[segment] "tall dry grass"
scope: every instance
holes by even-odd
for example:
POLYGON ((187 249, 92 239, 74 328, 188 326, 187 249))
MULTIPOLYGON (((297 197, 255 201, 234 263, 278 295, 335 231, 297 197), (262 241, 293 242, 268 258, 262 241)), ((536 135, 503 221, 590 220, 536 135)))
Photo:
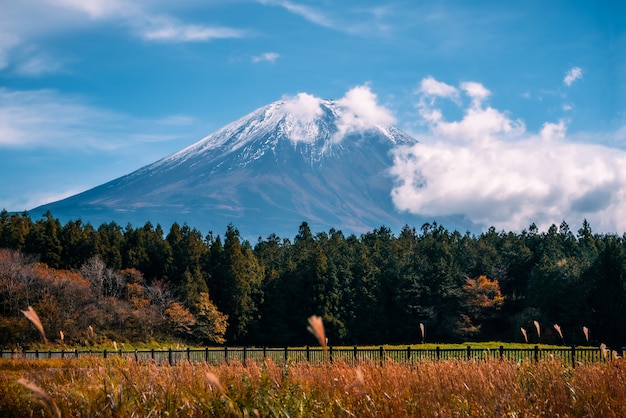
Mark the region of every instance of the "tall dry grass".
POLYGON ((0 360, 0 416, 45 416, 51 412, 29 390, 17 383, 18 379, 27 379, 48 395, 63 416, 133 416, 137 417, 160 416, 194 417, 217 416, 378 417, 448 416, 490 417, 503 416, 619 417, 626 416, 626 365, 620 360, 566 367, 559 360, 542 360, 538 362, 486 361, 444 361, 409 364, 392 362, 370 363, 277 364, 271 361, 239 363, 218 366, 184 363, 174 366, 160 366, 154 363, 116 357, 107 359, 94 358, 39 360, 0 360))

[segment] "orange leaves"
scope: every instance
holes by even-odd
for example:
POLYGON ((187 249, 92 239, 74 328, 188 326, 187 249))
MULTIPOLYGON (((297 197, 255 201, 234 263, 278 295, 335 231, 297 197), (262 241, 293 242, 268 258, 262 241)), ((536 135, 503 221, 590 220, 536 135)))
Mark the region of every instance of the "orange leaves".
POLYGON ((492 308, 497 309, 501 307, 504 302, 504 298, 501 293, 498 281, 497 279, 489 280, 484 274, 475 279, 467 278, 463 289, 466 296, 466 305, 472 309, 479 310, 492 308))

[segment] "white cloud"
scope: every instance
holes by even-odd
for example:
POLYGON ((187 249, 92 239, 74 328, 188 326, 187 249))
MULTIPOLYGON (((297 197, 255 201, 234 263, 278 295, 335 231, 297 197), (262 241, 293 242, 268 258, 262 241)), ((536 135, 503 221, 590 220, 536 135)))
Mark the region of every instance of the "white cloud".
POLYGON ((377 97, 366 84, 352 88, 342 98, 336 101, 341 110, 337 123, 338 132, 335 138, 340 139, 347 134, 374 128, 381 125, 387 125, 395 123, 396 120, 391 111, 377 103, 377 97))
POLYGON ((472 99, 472 105, 477 108, 481 106, 482 102, 490 96, 491 92, 485 88, 482 84, 475 82, 463 82, 461 85, 461 89, 465 91, 468 96, 472 99))
MULTIPOLYGON (((446 122, 443 116, 424 120, 430 130, 428 142, 396 150, 394 166, 391 171, 397 182, 392 192, 393 202, 399 210, 435 217, 463 214, 475 223, 507 230, 522 230, 534 222, 542 229, 553 223, 558 224, 564 220, 571 225, 580 225, 585 217, 594 229, 613 232, 626 230, 626 152, 605 146, 571 142, 567 137, 566 122, 545 123, 539 133, 527 132, 522 121, 512 119, 506 114, 490 107, 476 107, 474 103, 466 109, 461 121, 446 122)), ((486 94, 474 85, 465 84, 465 91, 484 100, 486 94)), ((431 108, 431 113, 441 110, 431 108)))
POLYGON ((315 121, 322 115, 321 99, 306 93, 298 93, 295 97, 285 98, 284 109, 287 113, 287 118, 288 122, 285 128, 290 139, 295 142, 314 142, 318 134, 319 130, 315 121))
POLYGON ((581 68, 577 67, 573 67, 567 72, 563 82, 566 86, 571 86, 573 82, 583 77, 583 72, 581 68))
POLYGON ((253 56, 251 60, 252 60, 253 63, 265 62, 264 61, 273 63, 281 56, 277 53, 273 52, 268 52, 257 56, 253 56))
MULTIPOLYGON (((352 88, 340 99, 334 102, 337 107, 336 130, 332 140, 337 143, 343 140, 346 135, 383 127, 395 123, 395 118, 391 111, 377 103, 377 97, 366 84, 352 88)), ((318 132, 317 119, 324 113, 321 106, 323 100, 307 93, 299 93, 296 97, 285 98, 284 109, 287 113, 288 122, 286 126, 290 138, 295 141, 314 142, 317 138, 318 132)))
POLYGON ((420 88, 418 89, 417 93, 426 96, 430 96, 453 99, 459 97, 459 92, 455 87, 442 82, 438 81, 431 76, 423 79, 420 84, 420 88))

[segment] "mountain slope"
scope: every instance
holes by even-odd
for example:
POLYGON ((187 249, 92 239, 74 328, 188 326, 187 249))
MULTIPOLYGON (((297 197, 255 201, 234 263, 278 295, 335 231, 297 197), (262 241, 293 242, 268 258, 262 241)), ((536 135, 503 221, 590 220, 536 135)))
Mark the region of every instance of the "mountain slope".
POLYGON ((279 101, 259 109, 180 151, 130 174, 66 199, 33 209, 35 214, 49 210, 63 221, 78 218, 96 225, 112 221, 122 225, 140 226, 149 221, 167 228, 172 222, 186 223, 203 231, 223 232, 229 222, 238 228, 244 237, 253 238, 275 233, 283 237, 293 236, 302 221, 307 221, 315 232, 336 228, 346 233, 362 233, 384 225, 397 229, 406 223, 419 227, 425 219, 396 212, 390 198, 393 182, 387 171, 392 165, 391 151, 395 146, 415 144, 416 140, 391 126, 373 122, 335 101, 314 101, 308 96, 299 96, 295 99, 279 101))

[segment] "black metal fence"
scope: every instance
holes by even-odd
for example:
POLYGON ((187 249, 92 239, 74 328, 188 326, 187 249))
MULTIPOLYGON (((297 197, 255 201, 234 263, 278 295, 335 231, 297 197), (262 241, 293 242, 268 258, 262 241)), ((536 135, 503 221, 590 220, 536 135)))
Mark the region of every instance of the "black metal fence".
POLYGON ((382 364, 387 361, 410 363, 425 361, 452 360, 492 360, 497 359, 515 361, 531 360, 537 362, 543 359, 558 359, 573 367, 581 363, 600 362, 609 360, 616 354, 600 348, 574 347, 541 348, 537 346, 526 348, 506 348, 502 346, 496 349, 474 348, 470 346, 463 348, 417 348, 409 346, 405 348, 365 347, 328 347, 326 351, 319 347, 294 348, 290 347, 279 348, 273 347, 239 347, 233 348, 225 346, 219 348, 150 350, 86 351, 77 349, 73 350, 49 351, 40 350, 28 351, 12 351, 0 350, 0 358, 50 359, 55 358, 76 358, 88 356, 101 357, 121 356, 140 361, 150 361, 164 365, 174 365, 184 361, 195 363, 204 362, 215 364, 234 362, 260 361, 270 359, 277 363, 307 362, 311 363, 334 362, 378 362, 382 364))

